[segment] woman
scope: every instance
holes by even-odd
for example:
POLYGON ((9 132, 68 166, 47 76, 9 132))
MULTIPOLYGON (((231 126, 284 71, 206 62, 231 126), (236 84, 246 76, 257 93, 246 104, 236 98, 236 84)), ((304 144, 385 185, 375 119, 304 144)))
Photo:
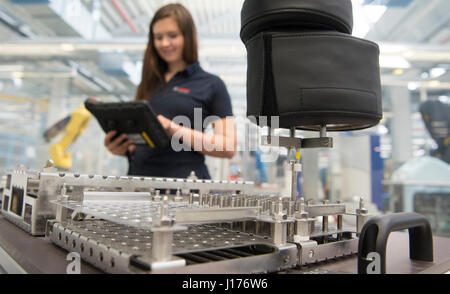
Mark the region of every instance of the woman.
POLYGON ((230 98, 223 81, 216 76, 206 72, 201 68, 198 62, 198 55, 196 29, 192 18, 188 10, 180 4, 169 4, 159 9, 155 14, 150 24, 149 39, 143 62, 142 79, 137 91, 136 100, 148 101, 151 107, 158 115, 159 120, 174 142, 178 140, 183 143, 184 147, 193 151, 175 151, 172 145, 161 151, 151 150, 148 146, 134 145, 132 141, 124 134, 112 141, 115 131, 107 132, 105 139, 105 145, 110 152, 116 155, 128 155, 129 161, 129 175, 136 175, 186 178, 193 170, 198 178, 211 179, 204 161, 204 155, 228 158, 233 157, 236 147, 236 136, 230 98), (212 116, 217 117, 213 124, 214 134, 204 134, 204 118, 212 116), (171 120, 182 117, 187 117, 188 121, 184 120, 184 126, 171 120))

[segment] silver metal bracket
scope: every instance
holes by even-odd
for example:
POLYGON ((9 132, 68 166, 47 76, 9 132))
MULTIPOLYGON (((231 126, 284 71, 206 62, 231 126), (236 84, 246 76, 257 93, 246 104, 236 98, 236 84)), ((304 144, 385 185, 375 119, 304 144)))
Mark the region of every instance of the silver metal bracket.
POLYGON ((262 136, 261 141, 262 145, 271 146, 291 148, 297 149, 304 148, 333 148, 333 137, 307 138, 284 137, 274 136, 269 136, 262 136))
POLYGON ((346 209, 344 204, 315 204, 311 205, 305 205, 305 211, 308 212, 310 217, 324 216, 345 214, 346 213, 346 209))

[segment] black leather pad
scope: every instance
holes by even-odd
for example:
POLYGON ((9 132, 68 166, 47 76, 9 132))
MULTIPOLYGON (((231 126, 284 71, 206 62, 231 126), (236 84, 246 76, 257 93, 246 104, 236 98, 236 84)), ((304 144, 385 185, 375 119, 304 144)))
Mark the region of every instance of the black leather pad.
POLYGON ((247 115, 256 117, 263 116, 279 116, 279 127, 284 128, 296 127, 300 129, 317 130, 320 125, 327 125, 327 130, 334 131, 352 130, 366 128, 377 124, 382 117, 381 100, 381 91, 379 65, 379 49, 375 43, 333 31, 316 31, 299 33, 260 33, 248 41, 246 45, 248 54, 247 91, 247 115))
POLYGON ((244 43, 256 34, 263 31, 285 31, 310 29, 325 30, 334 30, 344 33, 351 34, 353 26, 352 5, 350 0, 246 0, 241 11, 241 30, 240 35, 244 43))

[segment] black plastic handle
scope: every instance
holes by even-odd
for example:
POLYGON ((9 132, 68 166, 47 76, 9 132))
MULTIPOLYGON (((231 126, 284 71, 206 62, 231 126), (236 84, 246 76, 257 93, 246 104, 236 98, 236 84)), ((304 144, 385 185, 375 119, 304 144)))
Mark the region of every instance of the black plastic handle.
POLYGON ((372 260, 368 259, 368 254, 374 252, 378 253, 380 258, 380 274, 386 274, 386 248, 389 235, 391 232, 405 229, 409 230, 410 259, 433 262, 433 243, 431 227, 428 220, 423 216, 419 214, 410 212, 404 213, 396 213, 385 215, 372 217, 365 223, 359 236, 358 255, 358 274, 366 274, 369 266, 372 260))

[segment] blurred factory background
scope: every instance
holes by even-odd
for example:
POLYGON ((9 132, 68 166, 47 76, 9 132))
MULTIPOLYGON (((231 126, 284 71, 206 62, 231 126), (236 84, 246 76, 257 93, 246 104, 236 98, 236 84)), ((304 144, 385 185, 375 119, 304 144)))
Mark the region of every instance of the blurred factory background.
MULTIPOLYGON (((376 212, 417 211, 429 217, 436 235, 450 236, 450 141, 449 133, 450 115, 450 0, 353 0, 354 12, 354 36, 366 38, 379 44, 381 52, 380 59, 383 94, 383 120, 377 127, 360 131, 328 134, 334 137, 334 148, 330 149, 302 151, 302 193, 308 199, 349 201, 356 196, 364 196, 376 212)), ((49 156, 49 147, 59 141, 59 136, 47 142, 43 135, 48 128, 69 115, 89 96, 120 100, 133 100, 140 77, 143 53, 146 45, 150 19, 159 7, 173 1, 159 0, 0 0, 0 175, 20 164, 36 169, 43 167, 49 156)), ((208 165, 213 179, 242 179, 255 181, 263 192, 283 194, 289 177, 285 166, 286 150, 280 150, 277 159, 271 162, 262 162, 264 148, 259 148, 258 135, 246 136, 251 125, 246 118, 246 50, 239 37, 241 0, 178 0, 191 11, 198 29, 200 50, 200 63, 204 69, 220 76, 225 82, 232 99, 233 110, 237 120, 239 151, 232 160, 208 159, 208 165)), ((125 175, 128 167, 126 159, 113 156, 103 147, 104 134, 96 121, 92 120, 81 135, 69 148, 72 159, 71 171, 109 175, 125 175)), ((313 133, 296 131, 299 136, 317 136, 313 133)))

